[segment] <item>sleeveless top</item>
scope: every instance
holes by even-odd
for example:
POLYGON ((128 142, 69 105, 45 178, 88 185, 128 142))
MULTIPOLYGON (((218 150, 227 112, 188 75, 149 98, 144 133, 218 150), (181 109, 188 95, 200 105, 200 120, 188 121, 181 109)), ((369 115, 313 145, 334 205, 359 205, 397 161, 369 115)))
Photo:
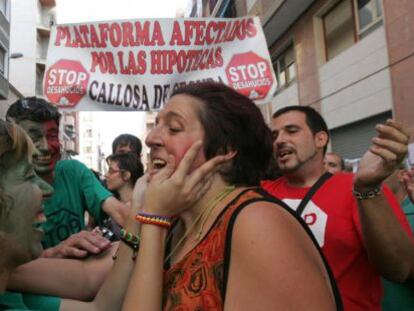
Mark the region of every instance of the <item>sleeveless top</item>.
MULTIPOLYGON (((271 196, 261 188, 244 190, 228 204, 218 216, 205 236, 182 260, 176 263, 171 268, 168 260, 165 264, 164 271, 163 306, 163 310, 175 311, 204 310, 223 310, 230 262, 232 233, 234 223, 239 212, 248 205, 256 201, 274 202, 290 213, 302 226, 309 235, 324 261, 329 277, 336 304, 338 310, 342 310, 342 304, 338 289, 332 273, 312 234, 301 218, 297 217, 285 203, 271 196)), ((167 255, 171 247, 171 238, 167 242, 167 255)))

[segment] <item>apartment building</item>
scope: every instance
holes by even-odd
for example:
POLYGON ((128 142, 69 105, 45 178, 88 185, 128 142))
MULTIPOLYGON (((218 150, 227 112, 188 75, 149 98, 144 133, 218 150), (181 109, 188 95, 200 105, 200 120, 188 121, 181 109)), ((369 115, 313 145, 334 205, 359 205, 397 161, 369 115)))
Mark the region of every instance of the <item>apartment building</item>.
POLYGON ((22 57, 10 60, 10 81, 24 96, 43 96, 42 84, 45 68, 48 44, 50 37, 50 26, 55 23, 55 0, 13 0, 11 3, 11 29, 10 34, 11 38, 10 47, 12 51, 21 53, 22 57))
POLYGON ((79 139, 79 154, 76 158, 82 162, 88 167, 94 169, 95 171, 102 172, 103 170, 103 162, 105 158, 100 149, 101 145, 100 136, 98 132, 94 130, 97 119, 97 115, 92 112, 78 112, 79 119, 79 123, 76 128, 78 129, 79 139))
POLYGON ((10 30, 10 0, 1 0, 0 3, 0 99, 7 99, 8 95, 9 88, 8 83, 8 72, 9 74, 8 62, 10 53, 9 52, 10 30))
POLYGON ((19 98, 23 96, 9 81, 9 74, 10 70, 9 65, 9 60, 22 57, 22 53, 16 53, 11 49, 9 49, 10 45, 10 30, 11 8, 11 0, 0 0, 0 118, 4 118, 9 105, 19 98))
MULTIPOLYGON (((14 54, 20 57, 10 57, 10 72, 9 74, 10 82, 21 96, 32 96, 43 97, 43 79, 45 71, 48 45, 50 40, 51 26, 56 22, 56 5, 55 0, 12 0, 10 8, 11 21, 10 34, 10 49, 14 54)), ((62 152, 64 157, 69 157, 78 153, 78 142, 76 133, 77 117, 77 113, 64 113, 61 120, 61 134, 62 152)))
POLYGON ((332 135, 331 149, 347 158, 359 158, 370 143, 371 136, 375 135, 375 124, 392 116, 406 126, 414 136, 414 47, 414 1, 368 0, 241 0, 232 1, 218 0, 216 1, 203 1, 204 12, 211 10, 214 16, 225 6, 234 7, 236 16, 258 15, 261 19, 277 79, 278 87, 273 100, 265 111, 270 114, 279 108, 289 105, 309 105, 320 111, 327 121, 332 135))

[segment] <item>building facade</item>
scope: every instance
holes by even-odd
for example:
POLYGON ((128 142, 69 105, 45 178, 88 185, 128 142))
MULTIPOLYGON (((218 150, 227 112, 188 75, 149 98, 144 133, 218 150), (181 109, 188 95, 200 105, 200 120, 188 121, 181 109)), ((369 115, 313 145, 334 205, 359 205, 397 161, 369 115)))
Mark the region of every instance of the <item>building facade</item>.
MULTIPOLYGON (((12 0, 10 10, 11 19, 10 36, 10 50, 19 57, 10 57, 10 68, 9 79, 11 83, 21 96, 35 96, 43 98, 43 79, 45 71, 47 52, 50 38, 51 28, 56 22, 56 5, 55 0, 12 0)), ((69 157, 78 153, 78 136, 76 135, 77 125, 77 113, 63 113, 61 121, 61 134, 62 152, 64 157, 69 157)))
POLYGON ((13 102, 22 97, 22 95, 9 81, 9 73, 10 71, 9 60, 21 57, 23 55, 19 53, 14 53, 13 49, 10 48, 10 31, 11 9, 11 0, 0 0, 0 118, 4 118, 8 108, 13 102))
MULTIPOLYGON (((279 108, 289 105, 309 105, 321 112, 328 124, 332 136, 331 149, 350 159, 360 157, 371 143, 371 137, 375 135, 375 124, 392 117, 408 128, 414 137, 414 56, 414 1, 406 0, 397 1, 385 0, 237 0, 233 2, 237 16, 252 15, 260 15, 278 83, 278 88, 270 107, 262 110, 270 114, 279 108)), ((226 0, 204 1, 204 7, 215 1, 215 6, 223 6, 226 0)))
POLYGON ((55 22, 55 0, 13 0, 11 3, 11 30, 10 34, 11 38, 10 47, 13 52, 21 53, 22 57, 10 60, 10 82, 25 96, 43 96, 43 92, 42 85, 46 62, 47 50, 50 37, 50 28, 55 22))
POLYGON ((9 88, 8 84, 9 68, 9 60, 10 54, 9 50, 10 42, 10 0, 0 0, 0 99, 4 100, 7 99, 8 95, 9 88))
POLYGON ((97 114, 92 112, 88 112, 79 112, 78 115, 79 123, 77 126, 77 132, 79 136, 79 154, 76 158, 82 162, 88 167, 98 172, 103 172, 104 168, 105 156, 102 154, 101 149, 102 142, 101 141, 100 134, 95 130, 97 119, 97 114))

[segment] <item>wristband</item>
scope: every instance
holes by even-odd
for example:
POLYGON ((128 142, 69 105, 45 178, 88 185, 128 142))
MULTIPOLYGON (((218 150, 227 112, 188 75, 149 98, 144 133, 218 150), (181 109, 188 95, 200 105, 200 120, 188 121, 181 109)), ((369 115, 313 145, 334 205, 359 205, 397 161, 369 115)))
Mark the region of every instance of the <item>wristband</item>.
MULTIPOLYGON (((136 235, 134 235, 122 228, 120 231, 120 240, 133 250, 132 259, 134 261, 136 260, 137 254, 139 249, 140 237, 136 235)), ((117 252, 112 258, 114 260, 118 259, 117 258, 117 252)))
POLYGON ((381 186, 378 186, 374 188, 367 191, 360 192, 360 191, 355 190, 355 188, 353 188, 353 194, 356 199, 361 200, 371 199, 379 195, 380 194, 381 186))
POLYGON ((146 224, 156 225, 157 226, 165 228, 170 228, 172 223, 171 218, 164 216, 151 214, 140 212, 135 217, 136 221, 146 224))
POLYGON ((122 228, 120 231, 120 237, 122 241, 129 245, 130 244, 135 245, 139 245, 140 241, 140 237, 136 235, 134 235, 122 228))

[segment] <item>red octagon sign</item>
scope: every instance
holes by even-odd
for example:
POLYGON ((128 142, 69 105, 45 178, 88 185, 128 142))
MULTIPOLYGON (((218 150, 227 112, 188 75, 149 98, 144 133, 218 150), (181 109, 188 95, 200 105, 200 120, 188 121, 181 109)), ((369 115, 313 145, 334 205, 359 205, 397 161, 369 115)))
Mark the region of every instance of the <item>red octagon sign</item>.
POLYGON ((265 59, 252 52, 246 52, 248 53, 237 54, 232 57, 226 68, 226 73, 229 85, 237 91, 253 100, 259 100, 265 98, 272 87, 274 81, 269 62, 265 59))
POLYGON ((76 106, 86 93, 89 79, 89 74, 79 61, 67 60, 58 60, 56 63, 49 67, 45 75, 44 84, 44 93, 50 102, 57 104, 58 107, 66 108, 76 106))

